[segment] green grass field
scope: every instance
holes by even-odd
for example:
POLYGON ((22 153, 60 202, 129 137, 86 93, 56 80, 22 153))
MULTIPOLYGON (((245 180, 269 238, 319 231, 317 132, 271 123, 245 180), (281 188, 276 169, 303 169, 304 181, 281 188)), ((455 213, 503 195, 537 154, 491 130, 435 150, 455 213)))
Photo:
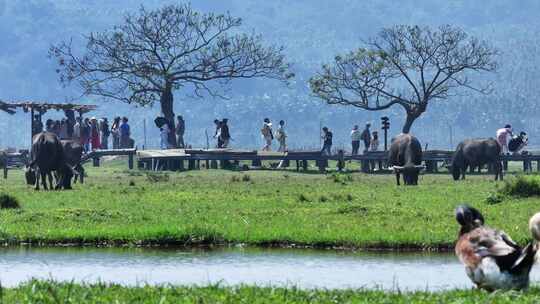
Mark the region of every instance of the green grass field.
POLYGON ((297 173, 293 171, 254 171, 238 172, 218 170, 206 170, 159 174, 125 170, 125 164, 113 163, 100 168, 87 167, 88 176, 85 185, 75 185, 73 191, 35 191, 24 183, 22 172, 10 171, 9 180, 0 179, 0 192, 16 197, 22 207, 18 209, 4 209, 0 211, 0 241, 13 244, 28 242, 38 244, 142 244, 185 245, 242 243, 252 245, 281 245, 425 249, 448 248, 454 243, 458 228, 453 213, 457 203, 468 202, 482 211, 488 224, 503 229, 520 243, 528 239, 527 222, 531 215, 540 210, 540 198, 505 198, 501 201, 494 193, 505 184, 492 181, 492 176, 469 176, 466 181, 455 182, 446 174, 422 176, 418 187, 397 187, 393 175, 329 174, 297 173))
POLYGON ((396 291, 390 292, 362 290, 307 290, 242 286, 233 288, 216 286, 198 287, 124 287, 116 285, 97 284, 91 285, 82 285, 70 283, 60 283, 41 281, 31 281, 14 289, 1 289, 0 298, 1 303, 89 303, 193 303, 368 303, 372 304, 383 303, 458 303, 462 304, 471 303, 538 303, 540 296, 540 289, 534 288, 526 292, 503 292, 489 293, 477 290, 460 290, 430 293, 424 292, 404 292, 396 291))

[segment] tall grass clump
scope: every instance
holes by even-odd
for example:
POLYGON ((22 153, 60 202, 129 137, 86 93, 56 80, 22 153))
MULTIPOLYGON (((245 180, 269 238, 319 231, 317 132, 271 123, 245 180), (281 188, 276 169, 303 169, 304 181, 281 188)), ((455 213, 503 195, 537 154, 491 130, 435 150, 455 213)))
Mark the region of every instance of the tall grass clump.
POLYGON ((520 197, 525 197, 540 196, 540 183, 538 179, 533 177, 518 176, 518 177, 509 181, 506 181, 501 191, 502 194, 511 196, 520 197))
POLYGON ((2 194, 4 193, 0 194, 0 209, 16 209, 20 208, 20 205, 17 199, 14 197, 7 194, 2 194))

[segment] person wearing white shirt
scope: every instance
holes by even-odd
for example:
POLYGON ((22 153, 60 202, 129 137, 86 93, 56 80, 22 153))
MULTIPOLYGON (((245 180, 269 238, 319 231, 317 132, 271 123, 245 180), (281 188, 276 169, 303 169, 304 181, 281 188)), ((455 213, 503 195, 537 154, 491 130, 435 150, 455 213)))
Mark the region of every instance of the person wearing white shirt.
POLYGON ((361 137, 361 133, 358 125, 355 125, 352 130, 351 133, 352 153, 350 154, 355 155, 357 155, 358 154, 361 137))

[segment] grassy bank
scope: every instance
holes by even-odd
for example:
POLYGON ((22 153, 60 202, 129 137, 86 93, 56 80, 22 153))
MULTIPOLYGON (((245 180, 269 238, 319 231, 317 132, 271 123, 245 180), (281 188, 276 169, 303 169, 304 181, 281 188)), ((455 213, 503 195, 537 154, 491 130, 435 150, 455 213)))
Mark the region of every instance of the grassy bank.
POLYGON ((393 292, 358 290, 305 290, 278 288, 247 287, 247 286, 231 288, 215 286, 205 287, 123 287, 116 285, 97 284, 93 285, 82 285, 71 283, 61 283, 38 281, 31 281, 16 288, 10 289, 2 289, 0 300, 6 303, 163 303, 308 303, 456 303, 537 303, 540 296, 540 289, 534 288, 526 292, 499 292, 490 294, 482 291, 455 291, 430 293, 422 292, 393 292))
POLYGON ((396 187, 393 175, 366 175, 358 173, 343 175, 330 174, 326 175, 276 171, 255 171, 239 172, 208 170, 161 174, 124 170, 125 166, 109 165, 101 168, 89 168, 85 186, 76 184, 73 191, 52 192, 37 192, 24 184, 22 172, 11 171, 8 181, 0 179, 0 192, 14 196, 21 208, 0 210, 0 241, 7 243, 26 242, 48 244, 64 243, 83 244, 161 244, 178 245, 244 243, 254 245, 293 245, 392 248, 444 248, 452 246, 458 229, 453 213, 455 206, 462 202, 468 202, 482 210, 489 224, 504 229, 518 242, 528 238, 527 219, 540 208, 537 198, 502 198, 492 195, 504 184, 493 182, 489 176, 469 176, 465 182, 452 182, 449 175, 424 175, 418 187, 396 187))

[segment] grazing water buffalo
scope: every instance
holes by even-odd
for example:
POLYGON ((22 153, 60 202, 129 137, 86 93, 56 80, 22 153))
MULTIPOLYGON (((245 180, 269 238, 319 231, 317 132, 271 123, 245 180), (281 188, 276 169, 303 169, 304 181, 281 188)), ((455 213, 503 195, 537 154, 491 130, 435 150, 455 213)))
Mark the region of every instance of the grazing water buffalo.
POLYGON ((79 178, 82 185, 84 182, 84 168, 81 164, 81 160, 83 153, 84 149, 82 145, 76 141, 68 140, 62 140, 61 143, 63 148, 65 159, 68 165, 73 169, 74 177, 75 184, 79 178))
POLYGON ((465 140, 458 144, 453 156, 450 169, 454 180, 458 180, 460 176, 465 180, 465 173, 468 167, 480 167, 486 164, 490 164, 495 172, 495 180, 503 179, 502 165, 500 159, 501 147, 495 139, 491 138, 487 139, 471 139, 465 140))
POLYGON ((40 177, 44 190, 48 189, 46 181, 47 176, 49 179, 50 188, 53 189, 52 180, 52 172, 54 171, 57 177, 56 182, 55 189, 71 189, 71 179, 73 175, 73 169, 67 164, 61 142, 57 136, 53 133, 47 132, 41 132, 43 133, 36 134, 33 139, 31 153, 31 161, 26 170, 26 179, 28 184, 35 184, 35 189, 39 190, 40 177))
POLYGON ((395 171, 397 184, 400 185, 400 175, 402 172, 405 185, 418 185, 418 175, 423 166, 421 166, 422 156, 422 149, 420 143, 417 138, 409 134, 401 134, 393 139, 389 150, 388 159, 388 165, 395 171))

